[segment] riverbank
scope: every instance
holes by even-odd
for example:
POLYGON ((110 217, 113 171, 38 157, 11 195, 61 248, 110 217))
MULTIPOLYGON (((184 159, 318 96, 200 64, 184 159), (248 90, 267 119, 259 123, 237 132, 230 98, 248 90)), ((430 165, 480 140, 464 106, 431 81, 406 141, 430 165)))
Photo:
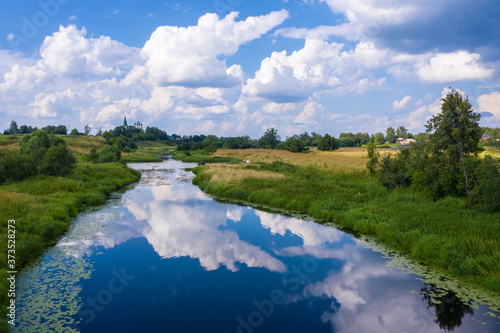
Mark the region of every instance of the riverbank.
MULTIPOLYGON (((139 180, 141 176, 140 172, 129 168, 124 163, 109 163, 103 164, 77 163, 71 175, 64 177, 37 176, 18 182, 0 186, 0 227, 2 235, 7 235, 8 220, 15 220, 15 270, 19 271, 38 259, 46 248, 55 244, 61 235, 67 231, 70 225, 70 220, 87 207, 103 204, 112 192, 139 180)), ((6 315, 6 309, 8 300, 7 261, 7 237, 1 237, 0 242, 1 251, 0 284, 2 292, 0 296, 1 318, 0 325, 1 331, 7 330, 6 315)))
POLYGON ((463 280, 498 293, 500 289, 500 227, 500 213, 487 213, 469 206, 465 200, 450 197, 433 202, 408 189, 388 190, 369 175, 365 168, 367 160, 365 151, 361 149, 343 149, 333 152, 314 152, 306 154, 295 154, 283 151, 259 150, 220 150, 214 155, 249 160, 251 164, 219 165, 199 166, 193 170, 197 176, 193 181, 204 191, 219 198, 233 199, 306 214, 319 221, 331 221, 360 233, 372 236, 384 244, 405 254, 411 258, 436 267, 463 280))

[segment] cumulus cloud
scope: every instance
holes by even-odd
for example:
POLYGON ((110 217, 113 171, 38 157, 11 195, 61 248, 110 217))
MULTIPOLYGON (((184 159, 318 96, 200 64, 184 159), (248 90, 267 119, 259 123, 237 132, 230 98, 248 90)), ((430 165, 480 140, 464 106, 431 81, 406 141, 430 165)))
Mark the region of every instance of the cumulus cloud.
POLYGON ((404 108, 411 99, 411 96, 406 96, 400 101, 395 101, 393 102, 393 106, 395 109, 399 109, 404 108))
POLYGON ((243 89, 244 95, 280 102, 298 102, 308 98, 314 90, 356 85, 361 93, 371 86, 371 79, 363 70, 379 68, 386 62, 387 51, 377 49, 373 43, 360 42, 353 50, 343 51, 343 44, 331 43, 321 40, 307 39, 303 48, 288 55, 286 51, 272 53, 270 57, 263 60, 260 68, 256 73, 254 78, 248 79, 243 89))
POLYGON ((220 60, 219 57, 232 55, 237 52, 240 46, 252 40, 256 39, 284 21, 288 16, 288 11, 283 10, 258 17, 249 17, 244 21, 236 22, 238 12, 232 12, 222 19, 215 14, 206 14, 199 19, 197 26, 192 26, 185 28, 169 26, 158 27, 142 49, 141 54, 146 61, 147 73, 152 84, 162 86, 174 85, 195 86, 231 86, 239 83, 241 79, 238 68, 227 69, 225 60, 220 60))
POLYGON ((477 80, 486 79, 492 76, 494 72, 494 69, 487 69, 476 62, 480 59, 480 55, 476 53, 469 53, 466 51, 459 51, 451 53, 440 53, 431 58, 427 65, 417 70, 417 75, 422 81, 435 82, 452 82, 470 80, 477 80))
POLYGON ((500 92, 492 92, 489 94, 484 94, 478 97, 477 101, 479 106, 478 109, 479 112, 487 112, 491 115, 488 117, 484 117, 480 120, 487 123, 491 126, 498 126, 500 123, 500 92))
POLYGON ((40 48, 41 59, 31 66, 14 65, 9 72, 4 74, 4 82, 0 84, 0 92, 32 91, 36 88, 42 90, 55 78, 77 79, 85 75, 108 76, 117 76, 122 74, 124 70, 130 69, 135 64, 141 61, 139 57, 139 50, 114 41, 109 37, 105 36, 87 39, 85 28, 78 30, 74 24, 67 27, 60 26, 59 31, 50 36, 46 37, 40 48))
POLYGON ((315 121, 316 112, 324 109, 324 107, 316 102, 312 101, 309 101, 305 106, 302 112, 295 117, 294 122, 294 123, 301 124, 313 125, 317 124, 317 121, 315 121))
MULTIPOLYGON (((405 125, 409 130, 423 130, 426 123, 430 119, 441 111, 442 99, 452 90, 449 88, 444 88, 441 93, 441 97, 435 100, 431 103, 426 105, 421 106, 404 117, 396 117, 395 122, 405 125)), ((465 96, 464 92, 459 89, 455 90, 465 96)))

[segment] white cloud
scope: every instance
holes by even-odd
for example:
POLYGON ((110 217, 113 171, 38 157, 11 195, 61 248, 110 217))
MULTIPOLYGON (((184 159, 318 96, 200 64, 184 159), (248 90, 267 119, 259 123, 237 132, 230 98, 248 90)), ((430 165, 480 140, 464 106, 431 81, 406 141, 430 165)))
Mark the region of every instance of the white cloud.
POLYGON ((362 1, 340 0, 320 0, 328 5, 334 13, 343 13, 348 22, 333 27, 331 32, 344 37, 350 40, 369 40, 378 35, 383 27, 398 25, 411 19, 415 19, 425 9, 425 5, 413 3, 402 3, 401 1, 385 0, 368 0, 362 1))
POLYGON ((69 20, 76 20, 77 18, 77 16, 75 15, 73 15, 69 17, 69 20))
POLYGON ((405 107, 410 100, 411 102, 411 96, 405 96, 401 101, 397 101, 397 100, 393 102, 393 107, 396 109, 400 109, 405 107))
POLYGON ((146 16, 146 18, 154 18, 155 17, 152 13, 148 12, 146 16))
POLYGON ((304 100, 310 96, 315 89, 327 89, 340 86, 341 91, 355 91, 362 93, 374 86, 366 70, 380 68, 386 62, 387 51, 377 49, 373 43, 360 42, 354 50, 342 51, 343 45, 319 40, 307 39, 303 48, 288 55, 286 51, 272 53, 270 57, 263 60, 260 68, 253 79, 248 79, 243 89, 244 95, 280 102, 295 102, 304 100), (346 89, 342 86, 351 87, 346 89))
POLYGON ((6 35, 6 39, 7 41, 11 41, 15 38, 14 34, 10 33, 6 35))
POLYGON ((225 60, 220 60, 219 57, 232 55, 237 52, 241 45, 250 41, 256 39, 284 21, 288 16, 288 12, 284 10, 257 17, 248 17, 245 21, 235 22, 238 12, 233 12, 221 19, 215 14, 207 14, 198 19, 198 25, 185 28, 168 26, 157 27, 141 51, 141 55, 145 58, 150 82, 154 85, 164 86, 169 85, 202 86, 231 86, 239 83, 241 78, 240 71, 227 70, 225 60))
POLYGON ((301 124, 313 125, 317 124, 317 121, 315 121, 316 112, 320 110, 324 110, 324 107, 320 104, 317 103, 313 101, 309 101, 305 106, 303 110, 300 114, 295 117, 294 122, 294 123, 301 124))
POLYGON ((484 94, 478 97, 477 101, 479 106, 478 108, 478 112, 488 112, 493 115, 490 117, 482 117, 481 121, 490 124, 490 126, 498 126, 500 123, 500 92, 492 92, 489 94, 484 94))
MULTIPOLYGON (((441 97, 433 101, 432 103, 418 107, 416 110, 411 112, 408 116, 404 117, 396 117, 395 123, 401 124, 405 126, 410 130, 419 131, 424 130, 424 127, 428 120, 433 116, 441 112, 442 98, 446 97, 449 92, 451 92, 450 88, 444 88, 441 93, 441 97)), ((464 92, 459 89, 455 90, 465 96, 464 92)))
POLYGON ((311 29, 303 28, 297 28, 293 27, 289 28, 283 28, 276 31, 274 35, 277 36, 281 36, 290 38, 301 39, 314 39, 325 40, 336 34, 336 28, 333 26, 320 26, 311 29))
POLYGON ((56 78, 75 79, 88 75, 109 76, 117 76, 122 74, 124 70, 130 69, 135 64, 141 61, 137 49, 126 46, 105 36, 95 39, 85 39, 86 32, 85 28, 78 30, 74 24, 67 27, 60 26, 59 31, 50 36, 46 37, 40 48, 41 59, 35 64, 29 66, 13 65, 10 71, 4 74, 4 82, 0 84, 0 92, 7 93, 31 92, 35 90, 41 91, 48 88, 47 84, 56 78))
POLYGON ((276 114, 281 114, 288 113, 293 111, 297 109, 297 104, 295 103, 283 103, 267 102, 261 109, 267 113, 276 114))
POLYGON ((469 53, 466 51, 458 51, 451 53, 439 53, 432 57, 427 65, 418 69, 417 72, 418 77, 423 81, 434 82, 452 82, 470 80, 477 80, 486 79, 492 76, 494 72, 494 69, 486 69, 476 62, 480 59, 480 55, 475 53, 469 53))

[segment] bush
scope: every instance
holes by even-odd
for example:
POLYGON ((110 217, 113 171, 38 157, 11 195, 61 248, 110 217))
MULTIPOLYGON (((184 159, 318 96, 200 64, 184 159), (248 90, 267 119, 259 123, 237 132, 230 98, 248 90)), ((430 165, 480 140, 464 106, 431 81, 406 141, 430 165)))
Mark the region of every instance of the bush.
POLYGON ((485 158, 480 161, 476 168, 477 184, 473 190, 471 195, 473 200, 481 204, 489 211, 497 212, 500 211, 500 189, 500 162, 487 155, 485 158))
POLYGON ((3 152, 0 156, 0 183, 8 181, 18 181, 39 174, 57 176, 64 176, 70 174, 76 161, 74 154, 68 149, 64 140, 46 132, 45 130, 38 130, 28 135, 24 136, 20 142, 20 148, 16 153, 12 152, 3 152))
POLYGON ((25 156, 23 156, 11 151, 6 151, 4 152, 0 152, 0 183, 11 181, 18 181, 36 174, 36 166, 33 160, 25 156))
POLYGON ((76 160, 72 152, 67 147, 64 143, 64 145, 60 144, 60 145, 50 147, 44 156, 42 164, 39 167, 39 173, 42 174, 52 176, 65 176, 71 174, 72 171, 76 162, 76 160))
POLYGON ((103 163, 118 162, 121 158, 121 152, 117 145, 106 145, 102 150, 99 155, 99 157, 97 163, 103 163))

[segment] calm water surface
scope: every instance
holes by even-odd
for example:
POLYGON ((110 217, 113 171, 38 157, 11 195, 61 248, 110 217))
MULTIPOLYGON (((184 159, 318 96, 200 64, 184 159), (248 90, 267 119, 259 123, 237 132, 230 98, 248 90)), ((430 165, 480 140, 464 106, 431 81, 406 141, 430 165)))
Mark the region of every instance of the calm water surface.
POLYGON ((500 332, 499 313, 481 304, 465 304, 457 299, 453 292, 441 291, 440 298, 431 298, 421 290, 434 291, 434 287, 418 280, 419 276, 387 266, 390 258, 363 246, 364 242, 337 229, 305 220, 261 211, 248 207, 215 202, 191 183, 193 175, 183 169, 194 165, 169 160, 161 163, 129 164, 144 173, 142 179, 123 194, 116 194, 105 206, 90 210, 76 218, 69 233, 35 265, 21 274, 18 285, 17 332, 322 332, 500 332))

